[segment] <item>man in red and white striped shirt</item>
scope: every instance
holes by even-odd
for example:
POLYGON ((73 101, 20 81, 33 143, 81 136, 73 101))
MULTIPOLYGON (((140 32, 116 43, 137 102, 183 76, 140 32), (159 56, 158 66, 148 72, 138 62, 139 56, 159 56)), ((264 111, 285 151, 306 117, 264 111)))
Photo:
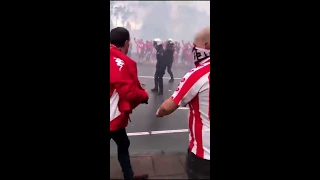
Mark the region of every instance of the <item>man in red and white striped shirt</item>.
POLYGON ((180 106, 188 106, 190 110, 189 119, 189 145, 186 166, 187 167, 186 171, 190 179, 210 179, 210 28, 207 28, 200 31, 196 36, 194 40, 194 46, 192 50, 194 57, 194 61, 196 68, 191 69, 181 80, 176 90, 170 98, 168 99, 161 105, 156 114, 159 118, 170 114, 176 110, 180 106))

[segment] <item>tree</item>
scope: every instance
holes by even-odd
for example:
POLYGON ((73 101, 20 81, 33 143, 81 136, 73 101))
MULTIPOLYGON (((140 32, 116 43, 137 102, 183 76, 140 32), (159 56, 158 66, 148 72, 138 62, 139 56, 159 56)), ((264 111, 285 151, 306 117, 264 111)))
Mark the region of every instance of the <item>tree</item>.
POLYGON ((112 19, 113 17, 114 19, 114 15, 113 12, 114 14, 114 10, 115 2, 114 1, 110 1, 110 30, 113 29, 114 25, 114 23, 112 19))
MULTIPOLYGON (((112 10, 110 7, 110 16, 112 16, 115 20, 115 24, 117 27, 119 23, 120 24, 124 25, 129 18, 134 14, 126 5, 114 4, 112 6, 112 10)), ((110 5, 111 7, 111 4, 110 5)))
POLYGON ((124 25, 132 15, 133 13, 127 6, 123 5, 119 6, 117 6, 115 10, 118 18, 120 22, 120 23, 124 25))
POLYGON ((115 26, 118 26, 118 21, 121 17, 121 12, 120 14, 121 8, 121 6, 115 6, 114 8, 114 12, 113 12, 115 20, 115 26))
POLYGON ((121 14, 122 12, 122 20, 124 25, 126 24, 130 24, 129 23, 128 19, 134 14, 133 11, 130 10, 126 7, 123 8, 121 14))

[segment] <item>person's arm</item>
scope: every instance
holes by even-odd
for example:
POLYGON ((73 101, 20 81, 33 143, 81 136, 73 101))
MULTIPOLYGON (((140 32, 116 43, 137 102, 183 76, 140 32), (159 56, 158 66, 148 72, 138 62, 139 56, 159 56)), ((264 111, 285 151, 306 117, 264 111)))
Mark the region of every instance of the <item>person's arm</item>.
POLYGON ((148 95, 146 91, 141 88, 140 89, 136 83, 132 81, 128 81, 122 80, 122 81, 115 84, 115 88, 121 98, 122 99, 127 101, 131 103, 134 102, 139 102, 138 104, 149 101, 148 100, 148 95))
MULTIPOLYGON (((115 63, 110 63, 110 85, 111 83, 119 95, 120 98, 127 101, 131 104, 132 103, 139 102, 139 104, 148 101, 148 96, 147 92, 143 89, 142 89, 140 85, 133 80, 135 79, 131 77, 129 73, 128 65, 122 63, 122 67, 118 65, 114 62, 115 63)), ((112 58, 110 58, 110 61, 115 61, 116 59, 112 58)), ((117 60, 117 61, 121 61, 121 59, 117 59, 117 60)))
POLYGON ((160 47, 159 50, 160 55, 161 55, 163 58, 165 54, 165 50, 164 47, 160 47))
MULTIPOLYGON (((159 108, 157 111, 156 116, 161 117, 168 115, 172 113, 180 106, 184 107, 185 106, 198 94, 201 87, 197 84, 201 82, 199 80, 203 75, 205 71, 202 70, 206 70, 208 69, 203 69, 201 70, 195 71, 191 71, 186 74, 181 80, 176 90, 173 94, 172 97, 168 98, 159 108)), ((203 67, 206 68, 210 68, 209 66, 207 67, 203 67)))
MULTIPOLYGON (((138 76, 138 71, 136 62, 132 60, 132 65, 130 67, 131 71, 132 70, 133 76, 135 76, 134 80, 135 79, 137 79, 136 85, 140 91, 142 90, 146 92, 147 94, 147 91, 145 89, 145 84, 141 83, 140 83, 138 76)), ((135 101, 131 102, 132 109, 136 108, 139 104, 144 103, 144 104, 148 104, 148 93, 147 96, 145 98, 139 99, 138 97, 137 101, 135 101)), ((131 75, 130 78, 133 78, 131 77, 132 75, 131 75)))
POLYGON ((175 51, 175 47, 173 47, 175 46, 171 47, 170 51, 171 49, 171 54, 173 55, 175 51))

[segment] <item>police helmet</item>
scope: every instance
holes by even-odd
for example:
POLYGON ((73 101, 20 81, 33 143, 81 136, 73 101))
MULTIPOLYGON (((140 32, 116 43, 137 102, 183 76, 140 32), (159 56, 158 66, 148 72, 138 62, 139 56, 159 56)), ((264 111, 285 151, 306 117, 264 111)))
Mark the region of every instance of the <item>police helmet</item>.
POLYGON ((156 38, 153 40, 154 42, 155 43, 158 45, 161 44, 161 39, 157 38, 156 38))

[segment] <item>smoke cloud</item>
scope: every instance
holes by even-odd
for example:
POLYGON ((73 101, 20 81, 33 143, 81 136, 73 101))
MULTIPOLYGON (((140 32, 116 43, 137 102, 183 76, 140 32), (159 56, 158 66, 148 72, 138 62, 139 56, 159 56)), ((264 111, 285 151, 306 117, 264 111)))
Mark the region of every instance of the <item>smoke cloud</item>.
POLYGON ((110 13, 111 19, 110 24, 112 27, 119 26, 123 26, 130 30, 131 35, 140 39, 149 40, 156 38, 165 39, 171 38, 178 41, 185 40, 189 41, 193 40, 195 33, 201 29, 210 26, 210 1, 110 1, 111 8, 110 13))

